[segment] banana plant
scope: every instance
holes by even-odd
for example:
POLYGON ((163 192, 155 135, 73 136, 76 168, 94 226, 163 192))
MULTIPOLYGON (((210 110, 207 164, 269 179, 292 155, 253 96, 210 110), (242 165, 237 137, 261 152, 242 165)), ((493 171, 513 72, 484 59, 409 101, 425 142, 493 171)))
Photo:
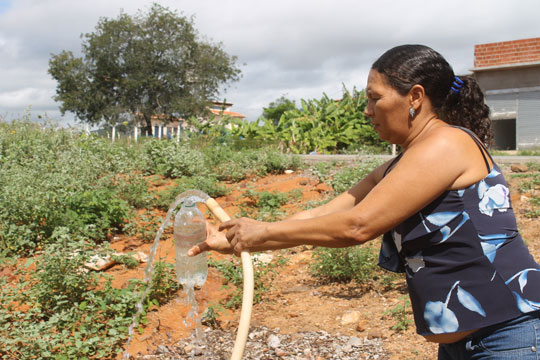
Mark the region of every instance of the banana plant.
POLYGON ((277 141, 288 151, 295 153, 308 153, 313 151, 334 153, 347 148, 359 148, 363 145, 383 145, 364 113, 367 101, 364 91, 359 91, 355 88, 351 93, 344 86, 342 99, 338 100, 333 100, 324 93, 321 99, 301 100, 299 108, 286 111, 282 114, 277 124, 270 120, 261 117, 257 122, 241 122, 233 130, 233 135, 248 138, 277 141))

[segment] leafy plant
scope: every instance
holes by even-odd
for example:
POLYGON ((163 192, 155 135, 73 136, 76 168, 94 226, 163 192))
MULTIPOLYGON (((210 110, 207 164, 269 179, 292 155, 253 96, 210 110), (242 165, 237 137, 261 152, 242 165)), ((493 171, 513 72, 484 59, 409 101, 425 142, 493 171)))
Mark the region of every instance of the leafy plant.
MULTIPOLYGON (((56 242, 46 247, 42 256, 33 261, 28 261, 25 268, 19 270, 21 280, 15 285, 7 284, 0 278, 0 344, 0 357, 7 359, 115 359, 122 350, 122 345, 128 337, 128 327, 135 312, 135 305, 146 285, 140 280, 131 281, 126 288, 119 289, 112 287, 110 279, 102 274, 84 270, 83 263, 94 253, 85 243, 72 238, 68 231, 58 231, 55 235, 56 242)), ((143 317, 150 305, 163 304, 175 296, 179 286, 176 282, 172 265, 157 262, 147 301, 144 305, 143 317)))
POLYGON ((154 265, 154 272, 152 278, 151 289, 147 298, 147 302, 157 305, 162 305, 171 300, 182 287, 176 280, 176 272, 175 267, 173 264, 157 261, 154 265))
POLYGON ((86 191, 76 194, 68 201, 64 222, 69 227, 81 229, 81 234, 94 239, 101 239, 109 232, 121 229, 125 219, 129 217, 129 208, 126 202, 116 197, 113 192, 104 188, 91 191, 86 191))
POLYGON ((114 255, 112 256, 112 260, 116 261, 116 263, 125 265, 127 268, 132 269, 137 268, 139 265, 139 261, 132 256, 124 254, 122 255, 114 255))
POLYGON ((521 181, 519 185, 519 190, 521 193, 525 193, 529 192, 534 191, 537 189, 540 189, 540 175, 537 175, 528 180, 521 181))
POLYGON ((221 310, 221 306, 212 306, 211 304, 201 316, 201 324, 212 328, 220 328, 220 323, 219 318, 218 320, 221 310))
POLYGON ((311 271, 313 275, 326 281, 337 282, 348 282, 355 279, 358 283, 364 283, 375 278, 377 253, 370 245, 359 246, 343 248, 316 248, 313 252, 313 262, 311 266, 311 271))
POLYGON ((132 236, 136 236, 140 237, 143 241, 149 241, 154 239, 157 231, 162 222, 161 217, 155 216, 153 212, 146 211, 145 213, 141 213, 138 217, 137 221, 132 221, 124 225, 124 229, 128 235, 132 236))
POLYGON ((124 220, 130 217, 129 195, 123 201, 121 191, 126 195, 130 193, 129 185, 121 185, 119 179, 129 179, 141 163, 135 159, 140 154, 136 148, 113 145, 105 140, 68 131, 26 122, 15 122, 11 124, 0 123, 0 225, 0 251, 6 255, 39 248, 50 239, 57 227, 68 227, 74 235, 84 235, 99 241, 103 240, 107 235, 121 228, 124 220))
POLYGON ((293 201, 300 199, 302 195, 301 189, 296 189, 286 193, 275 191, 264 191, 260 192, 251 190, 244 191, 244 195, 250 200, 250 203, 240 205, 240 216, 247 217, 252 217, 262 221, 275 221, 281 218, 286 214, 279 209, 284 205, 293 201))
MULTIPOLYGON (((526 163, 527 166, 530 171, 540 172, 540 162, 535 162, 531 161, 526 163)), ((540 154, 538 155, 535 156, 540 156, 540 154)))
POLYGON ((245 138, 263 139, 271 141, 278 139, 282 148, 295 153, 308 153, 312 151, 323 152, 338 152, 344 149, 350 149, 360 148, 365 145, 377 146, 381 149, 385 149, 388 144, 381 141, 365 116, 364 111, 367 101, 364 92, 354 89, 351 93, 344 87, 342 98, 338 101, 329 98, 325 93, 320 100, 301 100, 301 108, 297 109, 293 106, 282 112, 278 121, 262 117, 258 122, 236 121, 232 128, 233 135, 245 138))
POLYGON ((411 305, 409 299, 405 296, 399 298, 400 302, 395 306, 391 309, 388 310, 383 313, 383 317, 389 315, 396 321, 396 324, 392 326, 393 330, 401 331, 405 331, 413 321, 408 317, 408 313, 410 310, 411 305))
POLYGON ((310 172, 318 178, 319 182, 325 182, 328 180, 330 180, 334 172, 337 172, 338 167, 344 165, 334 161, 332 162, 318 162, 314 164, 310 167, 310 172))

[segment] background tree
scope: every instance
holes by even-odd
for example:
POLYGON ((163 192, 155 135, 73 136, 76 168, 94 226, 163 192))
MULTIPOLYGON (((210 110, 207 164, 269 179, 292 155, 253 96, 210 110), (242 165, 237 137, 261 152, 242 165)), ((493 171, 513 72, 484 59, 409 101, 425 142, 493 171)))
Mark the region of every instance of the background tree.
POLYGON ((263 112, 262 117, 268 120, 270 120, 276 125, 278 124, 281 117, 286 111, 292 110, 296 109, 296 105, 294 100, 290 100, 283 95, 281 97, 274 101, 270 103, 268 107, 263 108, 263 112))
POLYGON ((134 17, 122 13, 115 19, 100 18, 94 32, 83 35, 82 57, 76 57, 69 50, 53 56, 49 63, 49 72, 58 83, 55 99, 61 103, 61 113, 72 112, 82 121, 94 124, 105 122, 114 125, 125 114, 141 117, 149 131, 151 126, 151 117, 157 115, 165 123, 175 118, 204 115, 207 111, 208 102, 216 98, 222 85, 239 80, 241 72, 236 65, 237 57, 228 55, 222 48, 222 43, 214 44, 200 40, 191 18, 187 18, 157 4, 153 4, 148 13, 138 12, 134 17))

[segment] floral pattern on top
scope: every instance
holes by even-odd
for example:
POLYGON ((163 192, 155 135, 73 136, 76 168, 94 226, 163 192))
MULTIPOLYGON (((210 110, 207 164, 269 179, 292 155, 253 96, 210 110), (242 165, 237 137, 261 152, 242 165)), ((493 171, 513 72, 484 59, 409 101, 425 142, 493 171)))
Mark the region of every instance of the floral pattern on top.
POLYGON ((507 184, 496 163, 485 178, 465 189, 446 192, 423 209, 384 235, 379 258, 379 266, 395 272, 406 272, 417 332, 423 335, 441 334, 477 329, 515 318, 524 313, 540 310, 540 265, 533 260, 518 231, 507 184))
POLYGON ((457 331, 459 324, 458 320, 454 312, 447 307, 453 290, 457 287, 457 291, 456 292, 459 303, 465 308, 471 311, 474 311, 485 318, 486 314, 478 300, 472 295, 458 285, 460 281, 456 281, 448 293, 445 302, 437 301, 428 301, 425 308, 424 317, 429 326, 429 328, 433 334, 449 333, 457 331))

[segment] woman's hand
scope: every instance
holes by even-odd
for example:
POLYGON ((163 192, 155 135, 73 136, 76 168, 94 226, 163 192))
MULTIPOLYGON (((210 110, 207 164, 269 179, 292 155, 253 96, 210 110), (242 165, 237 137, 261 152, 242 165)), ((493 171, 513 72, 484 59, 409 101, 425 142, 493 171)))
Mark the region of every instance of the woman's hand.
POLYGON ((238 219, 232 220, 223 223, 220 225, 219 230, 227 230, 226 235, 225 235, 234 253, 239 256, 242 251, 246 250, 248 251, 254 248, 259 247, 265 243, 264 235, 267 234, 267 223, 246 218, 242 218, 238 219))
POLYGON ((226 238, 224 233, 219 232, 216 226, 215 226, 207 222, 207 237, 205 241, 194 246, 188 252, 188 256, 195 256, 205 251, 216 251, 220 253, 227 254, 231 254, 233 251, 231 245, 226 238))

